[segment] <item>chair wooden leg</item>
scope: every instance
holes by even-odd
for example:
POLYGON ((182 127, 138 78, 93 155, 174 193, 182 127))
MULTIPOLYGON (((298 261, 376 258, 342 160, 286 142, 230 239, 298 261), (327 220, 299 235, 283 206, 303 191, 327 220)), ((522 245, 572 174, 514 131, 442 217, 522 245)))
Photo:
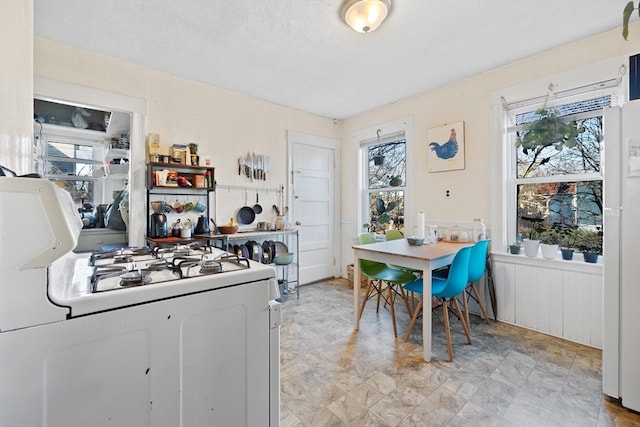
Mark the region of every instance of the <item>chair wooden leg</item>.
POLYGON ((469 345, 470 344, 472 344, 471 339, 471 337, 469 327, 464 317, 459 304, 456 298, 450 298, 453 303, 460 317, 460 320, 463 326, 463 328, 467 337, 469 345))
POLYGON ((464 291, 463 291, 461 295, 463 299, 463 303, 464 313, 467 325, 470 325, 469 311, 468 307, 469 303, 468 302, 468 298, 466 290, 464 291))
POLYGON ((410 315, 408 316, 412 316, 413 313, 410 307, 408 299, 408 293, 406 292, 401 284, 396 285, 399 287, 400 291, 400 293, 404 301, 407 312, 410 315))
POLYGON ((408 341, 411 332, 416 322, 417 318, 419 314, 422 309, 423 303, 423 299, 422 295, 419 299, 417 304, 413 311, 413 313, 404 341, 408 341))
POLYGON ((394 292, 393 287, 394 285, 390 283, 388 287, 388 295, 389 293, 388 299, 390 306, 391 315, 392 319, 392 323, 394 332, 394 336, 397 337, 397 328, 395 315, 394 292))
POLYGON ((449 316, 447 307, 447 303, 445 300, 442 305, 445 329, 449 359, 450 362, 452 362, 453 358, 452 346, 449 321, 449 316))
POLYGON ((475 285, 475 283, 472 283, 471 286, 472 290, 474 293, 481 310, 482 313, 487 324, 491 324, 490 323, 486 310, 485 306, 481 297, 480 296, 478 291, 475 285))
POLYGON ((364 296, 360 309, 358 319, 360 319, 363 313, 366 303, 370 297, 374 288, 374 286, 371 281, 364 296))

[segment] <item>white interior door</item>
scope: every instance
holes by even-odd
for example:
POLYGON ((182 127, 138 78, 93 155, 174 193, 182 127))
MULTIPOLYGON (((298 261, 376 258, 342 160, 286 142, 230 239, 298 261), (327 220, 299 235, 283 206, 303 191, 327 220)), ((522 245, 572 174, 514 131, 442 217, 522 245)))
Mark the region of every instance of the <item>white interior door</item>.
POLYGON ((290 192, 290 219, 299 229, 299 261, 300 284, 306 284, 326 278, 336 276, 336 238, 337 194, 335 186, 337 171, 337 161, 338 141, 297 132, 288 131, 289 146, 290 192))

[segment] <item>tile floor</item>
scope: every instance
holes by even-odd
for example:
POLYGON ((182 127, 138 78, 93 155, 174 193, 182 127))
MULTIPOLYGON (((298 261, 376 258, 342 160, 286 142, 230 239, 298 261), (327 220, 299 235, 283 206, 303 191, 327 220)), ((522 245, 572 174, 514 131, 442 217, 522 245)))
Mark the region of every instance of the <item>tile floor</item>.
MULTIPOLYGON (((468 346, 457 318, 453 320, 454 362, 448 362, 442 321, 433 319, 433 363, 427 363, 422 360, 421 321, 417 324, 408 343, 394 338, 388 309, 383 309, 376 315, 375 304, 367 304, 359 332, 353 331, 352 289, 345 279, 336 279, 302 287, 298 301, 293 294, 284 304, 281 334, 281 426, 563 426, 640 426, 640 414, 626 410, 610 399, 603 397, 601 385, 601 351, 509 325, 493 322, 489 325, 473 315, 471 328, 473 344, 468 346)), ((399 335, 403 335, 410 321, 404 305, 396 301, 399 335)))

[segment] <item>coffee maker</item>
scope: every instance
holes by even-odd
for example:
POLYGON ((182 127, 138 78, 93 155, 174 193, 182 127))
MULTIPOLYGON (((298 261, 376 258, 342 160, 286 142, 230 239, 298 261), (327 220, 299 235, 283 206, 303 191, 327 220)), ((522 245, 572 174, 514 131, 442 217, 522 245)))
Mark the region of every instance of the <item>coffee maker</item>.
POLYGON ((168 230, 167 217, 164 213, 160 212, 153 212, 151 216, 149 224, 149 231, 148 236, 154 238, 163 238, 168 236, 168 230))

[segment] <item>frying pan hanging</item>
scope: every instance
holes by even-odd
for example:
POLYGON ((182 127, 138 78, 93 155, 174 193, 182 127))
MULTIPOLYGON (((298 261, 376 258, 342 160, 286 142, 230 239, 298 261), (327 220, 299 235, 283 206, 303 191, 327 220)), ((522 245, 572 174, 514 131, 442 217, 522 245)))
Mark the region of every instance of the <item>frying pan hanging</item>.
POLYGON ((252 207, 247 205, 247 194, 245 190, 245 205, 238 211, 237 218, 239 223, 247 225, 252 223, 255 219, 256 214, 252 207))
POLYGON ((256 203, 253 207, 255 214, 261 214, 263 210, 262 206, 259 203, 259 195, 257 191, 256 193, 256 203))

